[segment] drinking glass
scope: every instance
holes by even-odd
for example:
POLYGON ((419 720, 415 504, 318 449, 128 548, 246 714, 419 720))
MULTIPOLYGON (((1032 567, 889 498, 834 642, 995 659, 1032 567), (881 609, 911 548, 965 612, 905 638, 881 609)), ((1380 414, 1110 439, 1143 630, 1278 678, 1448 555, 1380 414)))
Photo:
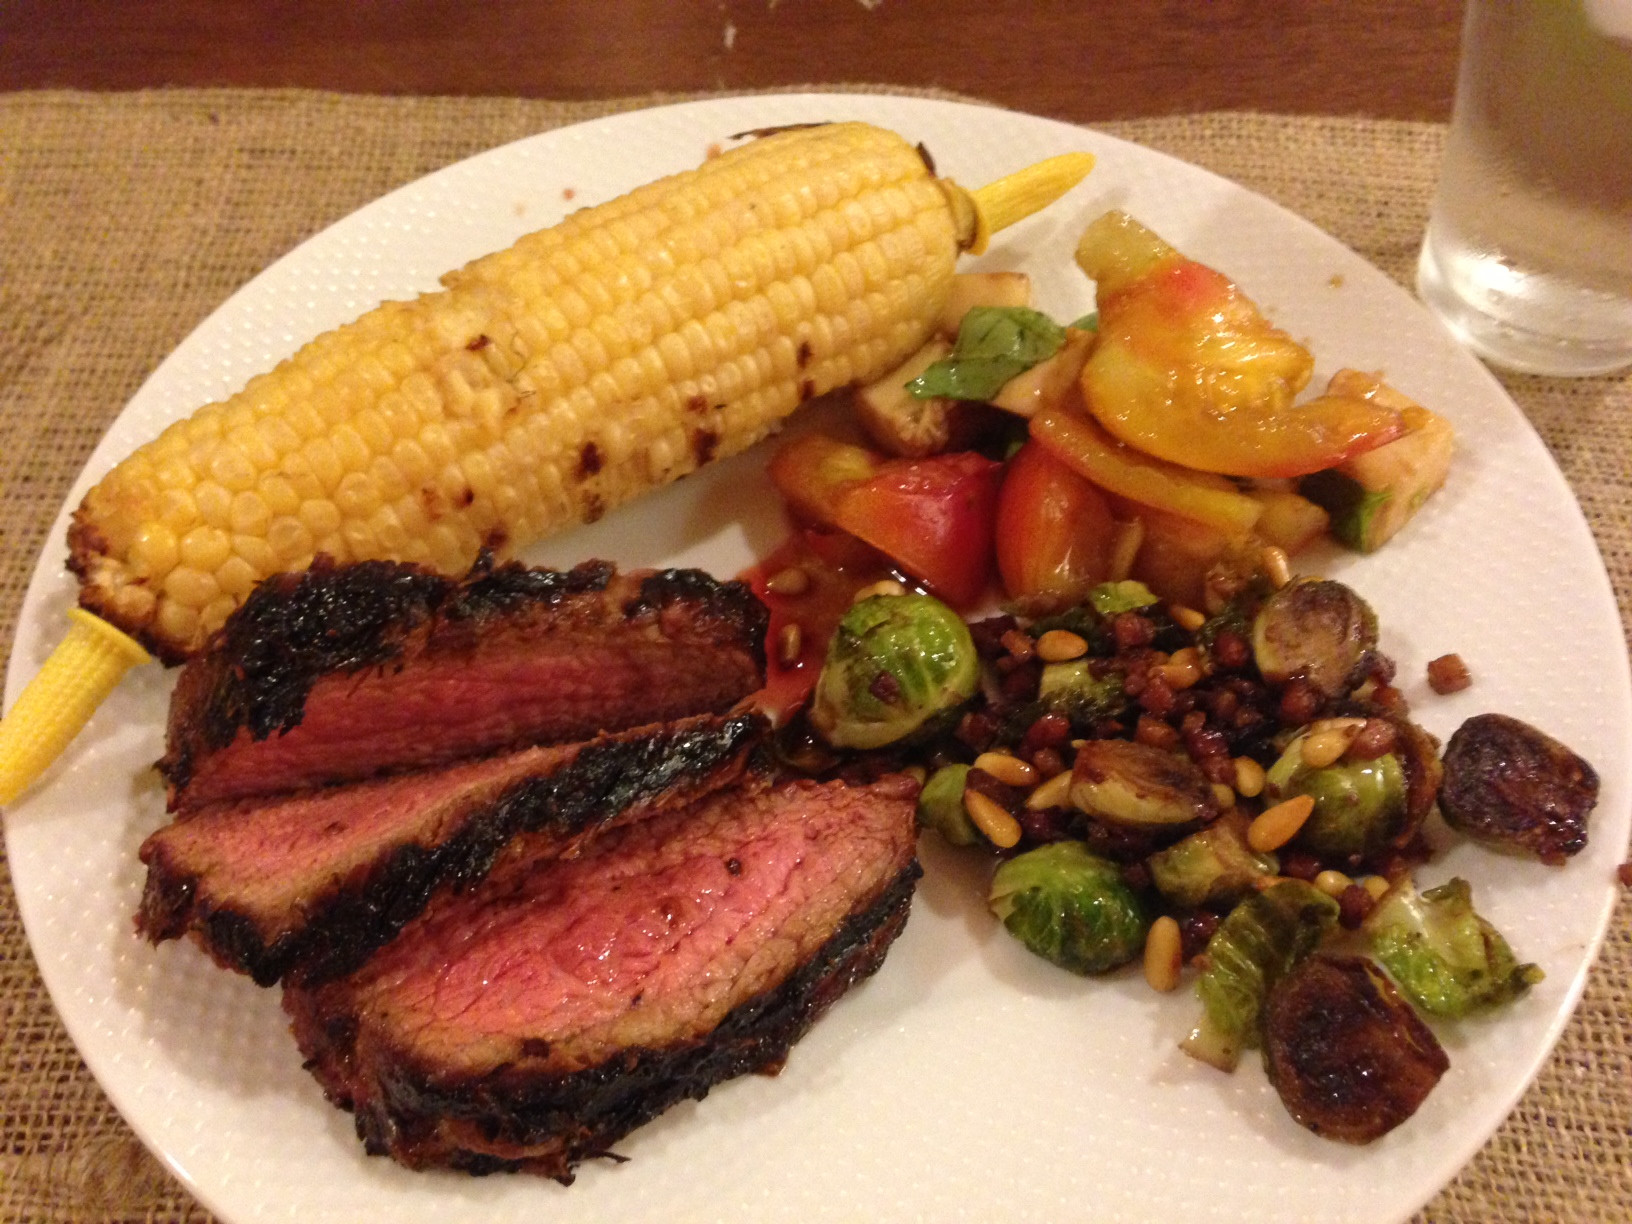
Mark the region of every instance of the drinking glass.
POLYGON ((1418 294, 1466 344, 1492 364, 1519 371, 1559 375, 1601 374, 1632 366, 1632 0, 1468 0, 1458 81, 1442 171, 1418 265, 1418 294))

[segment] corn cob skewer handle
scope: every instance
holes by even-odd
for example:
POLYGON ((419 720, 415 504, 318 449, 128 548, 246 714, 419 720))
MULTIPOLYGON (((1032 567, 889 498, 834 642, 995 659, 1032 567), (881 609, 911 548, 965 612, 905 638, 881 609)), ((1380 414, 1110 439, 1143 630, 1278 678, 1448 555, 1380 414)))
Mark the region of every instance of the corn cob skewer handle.
POLYGON ((70 611, 70 630, 0 724, 0 805, 10 804, 44 772, 83 728, 130 667, 150 660, 148 652, 130 637, 94 615, 77 608, 70 611))

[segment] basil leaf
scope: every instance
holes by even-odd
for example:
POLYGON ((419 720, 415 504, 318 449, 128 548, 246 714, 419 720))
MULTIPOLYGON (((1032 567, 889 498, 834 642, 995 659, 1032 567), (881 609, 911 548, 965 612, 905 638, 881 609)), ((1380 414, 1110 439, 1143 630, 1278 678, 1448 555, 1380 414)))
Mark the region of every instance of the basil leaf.
POLYGON ((1094 332, 1099 331, 1099 314, 1097 310, 1085 315, 1068 325, 1071 329, 1094 332))
POLYGON ((965 315, 951 356, 930 366, 906 387, 915 398, 944 398, 983 401, 992 399, 1008 380, 1054 355, 1064 343, 1065 329, 1043 314, 1025 307, 974 307, 965 315))

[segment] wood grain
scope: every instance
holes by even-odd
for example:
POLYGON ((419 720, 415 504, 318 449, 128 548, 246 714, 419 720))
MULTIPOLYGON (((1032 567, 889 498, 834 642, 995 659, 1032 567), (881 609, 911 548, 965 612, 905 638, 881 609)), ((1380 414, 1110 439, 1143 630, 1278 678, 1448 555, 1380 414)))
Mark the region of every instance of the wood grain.
POLYGON ((296 86, 378 94, 506 95, 571 99, 840 82, 942 87, 1029 112, 1080 122, 1223 109, 1436 120, 1448 117, 1454 84, 1461 0, 852 0, 242 0, 9 0, 0 6, 0 89, 67 88, 114 90, 169 86, 296 86))

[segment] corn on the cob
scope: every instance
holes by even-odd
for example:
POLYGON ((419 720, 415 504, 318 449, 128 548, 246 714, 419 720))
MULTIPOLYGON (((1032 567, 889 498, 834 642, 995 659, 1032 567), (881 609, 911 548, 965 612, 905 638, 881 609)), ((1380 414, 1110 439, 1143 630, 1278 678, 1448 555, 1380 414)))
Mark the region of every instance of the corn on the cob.
POLYGON ((206 406, 127 458, 87 495, 69 527, 70 567, 81 578, 81 607, 106 619, 101 638, 137 640, 86 665, 71 636, 0 726, 0 804, 22 792, 82 725, 143 644, 172 664, 197 650, 263 576, 309 565, 313 558, 414 560, 457 574, 485 547, 517 544, 583 520, 762 438, 805 399, 878 376, 923 343, 945 299, 959 250, 981 251, 990 233, 1040 208, 1082 179, 1094 162, 1088 154, 1061 155, 971 193, 933 175, 920 151, 885 130, 849 122, 780 132, 568 219, 444 277, 442 291, 384 306, 316 340, 226 401, 206 406))
MULTIPOLYGON (((305 566, 321 551, 340 561, 398 558, 461 573, 484 545, 521 543, 576 523, 761 439, 805 399, 888 370, 924 342, 947 291, 958 251, 986 237, 979 200, 931 174, 919 152, 899 136, 863 123, 841 123, 776 133, 542 230, 443 278, 444 289, 409 302, 390 302, 313 342, 227 400, 201 409, 122 462, 85 499, 70 530, 71 566, 82 579, 81 602, 171 662, 194 652, 263 576, 305 566)), ((1090 160, 1080 154, 1041 196, 1024 171, 987 209, 1010 221, 1017 193, 1034 209, 1082 177, 1090 160)))

